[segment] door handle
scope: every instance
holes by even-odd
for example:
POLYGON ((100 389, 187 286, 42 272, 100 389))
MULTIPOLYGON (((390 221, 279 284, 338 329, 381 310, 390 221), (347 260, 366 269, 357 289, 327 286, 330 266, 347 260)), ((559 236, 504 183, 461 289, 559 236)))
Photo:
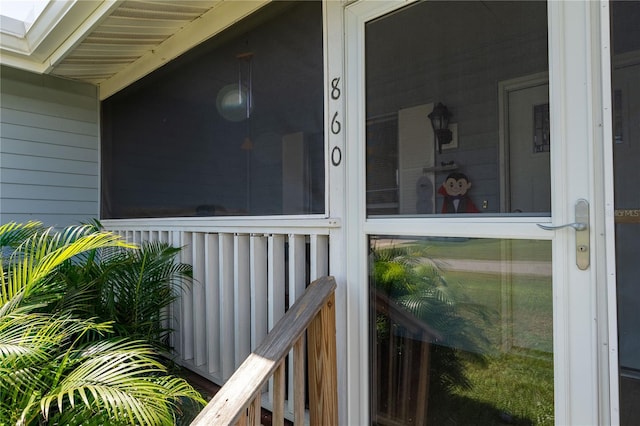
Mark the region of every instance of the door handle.
POLYGON ((578 222, 573 222, 575 223, 563 224, 565 225, 552 226, 540 224, 537 224, 538 227, 545 230, 556 230, 568 227, 570 227, 576 230, 577 231, 581 231, 586 230, 588 226, 586 223, 578 222))
POLYGON ((589 203, 583 199, 578 199, 575 205, 575 222, 562 225, 554 226, 539 224, 536 225, 545 230, 556 230, 568 227, 573 228, 576 232, 576 264, 580 270, 585 270, 589 267, 590 261, 590 246, 589 223, 589 203))

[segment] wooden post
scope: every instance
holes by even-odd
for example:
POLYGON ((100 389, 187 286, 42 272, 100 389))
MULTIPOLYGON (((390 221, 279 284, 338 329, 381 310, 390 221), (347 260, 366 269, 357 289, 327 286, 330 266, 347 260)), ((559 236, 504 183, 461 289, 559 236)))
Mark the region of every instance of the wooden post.
POLYGON ((310 419, 310 425, 338 425, 336 345, 335 302, 335 294, 331 295, 308 327, 308 360, 310 405, 309 409, 310 419))
POLYGON ((284 361, 280 361, 274 375, 274 392, 272 412, 272 425, 284 425, 284 414, 285 392, 285 374, 284 361))
POLYGON ((261 426, 261 397, 259 394, 253 401, 250 405, 248 410, 249 420, 249 426, 261 426))
POLYGON ((428 402, 429 394, 429 386, 430 374, 429 370, 430 366, 430 348, 431 344, 427 341, 423 340, 429 336, 422 336, 422 339, 420 343, 420 356, 419 379, 417 392, 416 421, 415 425, 426 425, 427 423, 428 402))
POLYGON ((293 363, 294 369, 293 378, 294 387, 293 391, 294 405, 294 422, 298 424, 304 424, 305 402, 305 385, 304 352, 304 336, 301 336, 294 345, 293 354, 294 361, 293 363))

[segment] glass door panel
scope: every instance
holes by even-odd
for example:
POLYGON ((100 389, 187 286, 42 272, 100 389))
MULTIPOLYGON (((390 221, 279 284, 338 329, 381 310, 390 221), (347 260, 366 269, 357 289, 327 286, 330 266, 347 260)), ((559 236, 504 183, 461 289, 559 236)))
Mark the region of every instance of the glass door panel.
POLYGON ((551 241, 488 239, 370 236, 370 269, 371 419, 374 424, 468 424, 497 425, 506 424, 553 425, 554 384, 553 365, 553 319, 551 241))
POLYGON ((640 264, 637 259, 640 248, 640 147, 640 55, 640 38, 638 34, 638 23, 640 19, 640 2, 611 2, 612 62, 613 147, 614 157, 616 257, 619 346, 620 425, 636 425, 640 416, 640 329, 640 287, 637 280, 640 275, 640 264))
POLYGON ((415 4, 367 23, 365 27, 366 107, 367 212, 369 216, 460 213, 551 215, 550 157, 550 118, 548 77, 547 10, 545 2, 449 2, 429 1, 415 4))

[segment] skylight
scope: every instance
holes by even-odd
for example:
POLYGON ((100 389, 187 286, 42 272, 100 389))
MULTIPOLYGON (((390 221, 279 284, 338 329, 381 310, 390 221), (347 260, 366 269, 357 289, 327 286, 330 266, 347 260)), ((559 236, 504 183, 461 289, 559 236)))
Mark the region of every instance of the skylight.
MULTIPOLYGON (((0 0, 0 15, 10 18, 13 20, 20 21, 24 26, 22 35, 26 34, 32 25, 44 10, 50 0, 0 0)), ((9 28, 2 28, 3 32, 9 28)))
POLYGON ((41 73, 48 72, 53 63, 58 63, 66 52, 61 50, 59 56, 51 57, 67 40, 71 46, 87 34, 78 29, 94 14, 92 24, 98 20, 118 2, 89 0, 0 0, 0 64, 41 73))

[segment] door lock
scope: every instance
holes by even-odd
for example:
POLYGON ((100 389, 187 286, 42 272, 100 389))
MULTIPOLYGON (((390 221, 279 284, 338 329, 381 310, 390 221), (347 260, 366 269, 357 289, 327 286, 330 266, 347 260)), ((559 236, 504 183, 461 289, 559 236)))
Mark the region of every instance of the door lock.
POLYGON ((576 203, 575 208, 575 222, 557 226, 551 226, 539 224, 536 225, 545 230, 556 230, 568 227, 575 229, 576 233, 576 263, 579 269, 585 270, 589 267, 590 261, 589 209, 589 205, 587 201, 583 199, 579 199, 576 203))

